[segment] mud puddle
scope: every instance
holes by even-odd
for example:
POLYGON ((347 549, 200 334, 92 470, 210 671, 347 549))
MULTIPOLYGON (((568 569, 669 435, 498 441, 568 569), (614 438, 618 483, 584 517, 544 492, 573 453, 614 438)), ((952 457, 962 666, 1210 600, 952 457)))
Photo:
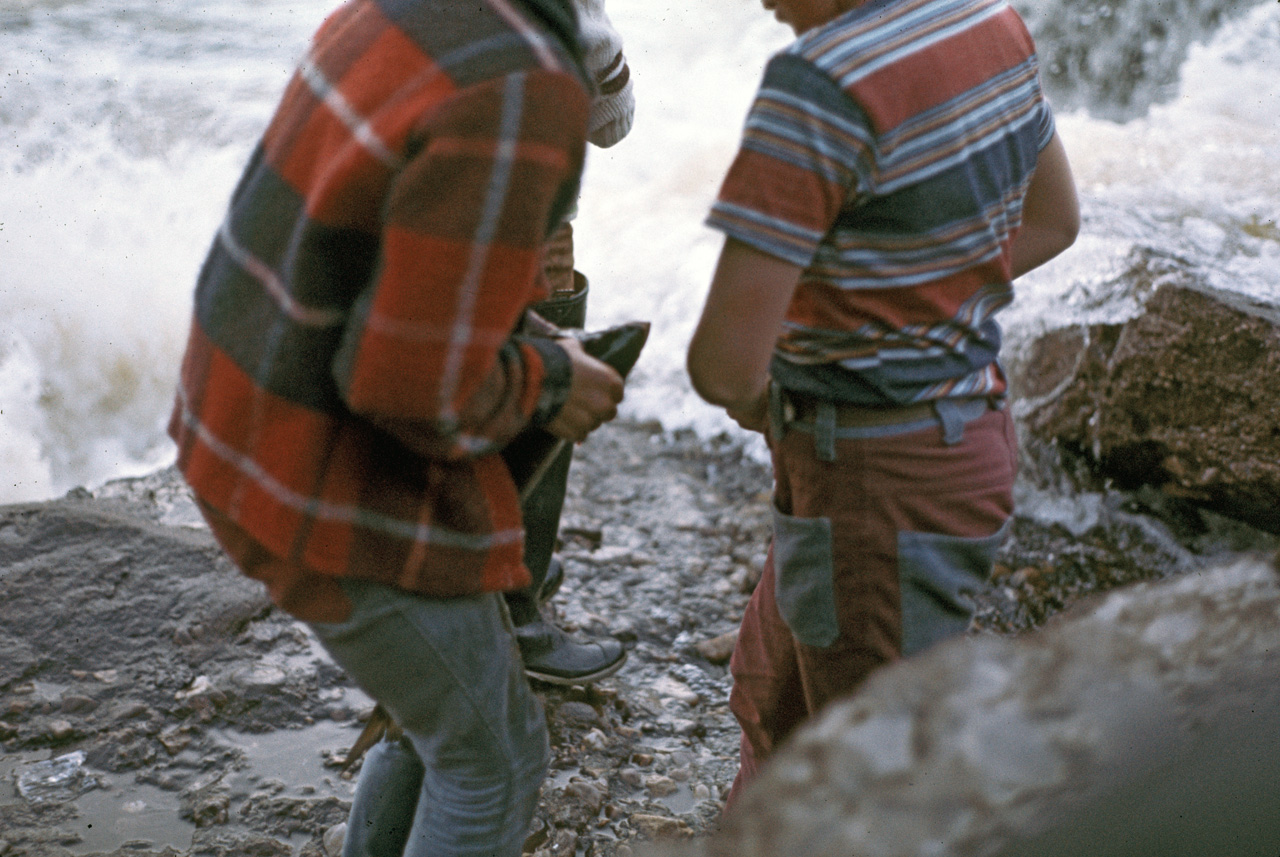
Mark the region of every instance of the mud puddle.
MULTIPOLYGON (((0 803, 24 800, 30 803, 64 803, 74 808, 73 817, 58 824, 57 838, 72 854, 83 855, 112 852, 127 844, 155 849, 172 848, 185 853, 191 849, 196 828, 184 806, 184 792, 139 781, 136 771, 119 774, 98 770, 84 763, 84 754, 31 751, 0 756, 0 803)), ((234 817, 248 799, 266 794, 274 798, 309 800, 332 798, 350 802, 356 780, 343 778, 333 760, 341 759, 359 733, 360 723, 323 721, 309 726, 254 734, 214 728, 207 733, 213 751, 203 755, 208 758, 234 757, 237 761, 223 772, 212 770, 198 781, 200 789, 218 787, 228 794, 227 815, 234 817)), ((296 835, 295 846, 301 846, 309 837, 296 835)), ((193 766, 203 763, 193 758, 187 762, 193 766)))

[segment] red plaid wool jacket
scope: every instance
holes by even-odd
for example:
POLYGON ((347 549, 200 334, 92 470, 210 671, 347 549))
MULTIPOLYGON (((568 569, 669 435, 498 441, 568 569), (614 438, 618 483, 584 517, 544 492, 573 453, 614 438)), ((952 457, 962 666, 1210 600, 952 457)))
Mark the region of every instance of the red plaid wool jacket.
POLYGON ((170 426, 182 471, 221 543, 244 572, 264 580, 278 604, 305 620, 340 620, 349 609, 335 578, 356 576, 438 598, 515 588, 528 584, 517 492, 497 451, 527 424, 552 419, 568 392, 568 358, 556 344, 511 335, 526 305, 547 296, 540 272, 540 247, 575 198, 584 155, 590 87, 576 52, 573 14, 563 0, 351 0, 323 23, 248 165, 198 279, 192 325, 170 426))

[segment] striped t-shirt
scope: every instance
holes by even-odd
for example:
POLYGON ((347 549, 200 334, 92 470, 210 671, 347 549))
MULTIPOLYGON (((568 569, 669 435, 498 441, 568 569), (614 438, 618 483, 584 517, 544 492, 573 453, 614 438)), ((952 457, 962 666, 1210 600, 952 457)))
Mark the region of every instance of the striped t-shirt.
POLYGON ((1040 85, 1033 40, 1019 16, 1004 0, 873 0, 802 36, 770 61, 746 123, 743 141, 707 222, 727 235, 804 268, 773 358, 772 376, 786 388, 828 399, 871 405, 894 405, 946 397, 1002 393, 1006 383, 997 361, 1001 333, 993 316, 1012 300, 1010 248, 1021 219, 1022 202, 1040 152, 1053 136, 1054 122, 1040 85))

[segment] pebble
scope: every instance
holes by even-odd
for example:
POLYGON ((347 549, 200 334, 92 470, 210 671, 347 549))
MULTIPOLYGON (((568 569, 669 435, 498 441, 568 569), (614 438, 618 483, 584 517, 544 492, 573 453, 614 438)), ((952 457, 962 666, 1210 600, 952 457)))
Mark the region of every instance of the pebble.
POLYGON ((595 813, 599 812, 606 796, 606 791, 598 785, 583 781, 572 781, 563 789, 566 795, 575 797, 588 807, 595 813))
POLYGON ((679 819, 643 813, 638 813, 630 816, 629 821, 632 827, 641 835, 647 838, 655 838, 682 835, 691 831, 688 825, 679 819))
POLYGON ((212 691, 212 685, 210 679, 205 675, 201 675, 194 679, 190 687, 184 690, 175 693, 175 699, 182 700, 190 698, 212 691))
POLYGON ((256 664, 249 668, 238 672, 234 675, 234 681, 244 687, 250 689, 268 689, 280 687, 286 683, 287 677, 285 671, 273 665, 267 664, 256 664))
POLYGON ((697 721, 685 718, 669 718, 665 717, 660 718, 660 723, 670 729, 674 734, 682 736, 690 736, 696 734, 699 730, 699 725, 697 721))
POLYGON ((606 546, 591 552, 575 554, 571 557, 582 562, 597 565, 626 565, 632 562, 632 550, 616 546, 606 546))
POLYGON ((116 722, 148 716, 150 711, 149 707, 145 703, 138 701, 127 700, 116 704, 112 709, 110 719, 116 722))
POLYGON ((728 662, 735 648, 738 635, 737 629, 700 642, 695 645, 696 650, 709 661, 714 664, 724 664, 728 662))
POLYGON ((594 707, 584 702, 574 701, 568 701, 561 704, 556 711, 557 720, 565 725, 583 727, 595 725, 600 722, 599 714, 594 707))
POLYGON ((663 797, 668 796, 678 791, 679 787, 677 783, 670 777, 663 775, 652 775, 645 780, 645 788, 653 797, 663 797))
POLYGON ((83 714, 88 713, 94 710, 98 707, 98 702, 90 697, 77 694, 64 694, 61 701, 61 708, 63 712, 71 714, 83 714))
POLYGON ((170 755, 176 755, 190 745, 191 741, 191 735, 177 730, 172 731, 161 734, 158 739, 170 755))
POLYGON ((700 695, 691 689, 688 685, 669 676, 662 676, 654 682, 653 689, 661 696, 677 700, 689 706, 697 705, 701 700, 700 695))
POLYGON ((326 857, 340 857, 345 840, 347 826, 344 821, 331 827, 326 830, 323 835, 323 845, 326 857))

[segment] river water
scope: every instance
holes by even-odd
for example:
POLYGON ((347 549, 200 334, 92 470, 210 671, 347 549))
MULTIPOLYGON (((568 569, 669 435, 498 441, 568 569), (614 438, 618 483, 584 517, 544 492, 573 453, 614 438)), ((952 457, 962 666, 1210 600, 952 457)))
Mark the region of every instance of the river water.
MULTIPOLYGON (((187 324, 194 277, 239 171, 313 29, 332 5, 325 0, 0 0, 0 502, 48 499, 73 487, 152 470, 173 458, 163 430, 187 324)), ((1047 327, 1078 319, 1119 320, 1138 309, 1138 298, 1111 285, 1133 248, 1141 246, 1182 258, 1214 285, 1273 301, 1280 291, 1280 5, 1270 0, 1025 0, 1020 7, 1038 38, 1059 123, 1082 193, 1086 221, 1080 242, 1067 255, 1020 281, 1018 301, 1005 316, 1011 350, 1047 327)), ((683 357, 721 239, 701 223, 737 142, 741 122, 766 57, 791 37, 753 2, 711 0, 691 6, 647 0, 610 0, 609 10, 626 40, 639 103, 634 133, 612 150, 590 152, 577 230, 579 266, 594 284, 588 323, 594 326, 643 317, 655 325, 625 402, 625 415, 710 434, 732 426, 695 398, 684 379, 683 357)))

